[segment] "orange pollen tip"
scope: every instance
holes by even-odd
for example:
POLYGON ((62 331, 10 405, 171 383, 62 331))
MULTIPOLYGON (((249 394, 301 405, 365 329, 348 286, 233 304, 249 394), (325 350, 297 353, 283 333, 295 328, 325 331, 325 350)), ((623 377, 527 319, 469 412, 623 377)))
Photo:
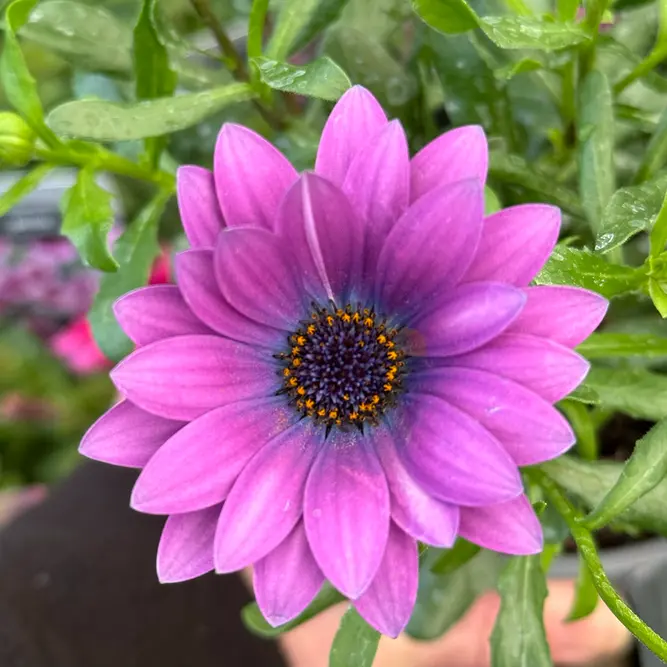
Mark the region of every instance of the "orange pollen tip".
POLYGON ((301 365, 301 360, 297 358, 295 358, 292 363, 294 367, 297 367, 301 365))
POLYGON ((311 409, 314 407, 314 400, 312 399, 307 399, 305 402, 305 407, 310 410, 311 409))
POLYGON ((387 358, 392 361, 396 360, 398 358, 398 354, 394 351, 392 351, 387 354, 387 358))
POLYGON ((291 377, 289 381, 289 385, 293 387, 297 385, 298 383, 297 379, 295 377, 291 377))
POLYGON ((305 395, 306 391, 304 387, 301 386, 297 388, 297 393, 302 396, 305 395))
POLYGON ((326 411, 323 407, 322 409, 318 410, 318 415, 322 417, 324 417, 326 415, 326 411))
POLYGON ((289 376, 291 372, 289 368, 285 368, 284 370, 283 368, 283 374, 286 378, 287 377, 289 376))
POLYGON ((388 392, 392 391, 393 387, 390 383, 386 383, 383 387, 386 392, 388 392))

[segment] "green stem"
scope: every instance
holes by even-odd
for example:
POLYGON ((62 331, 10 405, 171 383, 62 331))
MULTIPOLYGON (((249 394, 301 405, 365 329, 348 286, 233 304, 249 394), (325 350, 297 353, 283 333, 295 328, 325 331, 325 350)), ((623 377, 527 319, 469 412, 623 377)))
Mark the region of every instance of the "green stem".
POLYGON ((619 94, 632 83, 636 80, 646 75, 667 58, 667 47, 663 47, 655 49, 645 58, 629 73, 625 77, 615 84, 613 89, 615 94, 619 94))
POLYGON ((605 573, 591 532, 582 526, 578 521, 582 516, 569 501, 556 483, 552 480, 542 471, 536 468, 532 468, 525 471, 541 486, 556 509, 565 520, 578 549, 580 556, 589 568, 596 589, 600 597, 606 604, 610 610, 629 631, 641 642, 662 660, 667 662, 667 642, 663 639, 633 612, 616 591, 605 573))

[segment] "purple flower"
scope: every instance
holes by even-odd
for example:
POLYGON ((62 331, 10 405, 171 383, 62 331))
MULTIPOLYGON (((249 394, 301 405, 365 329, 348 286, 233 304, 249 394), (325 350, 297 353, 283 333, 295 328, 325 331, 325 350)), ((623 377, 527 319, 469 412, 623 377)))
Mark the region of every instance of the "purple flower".
POLYGON ((542 550, 541 526, 524 494, 518 467, 554 458, 573 445, 573 431, 553 405, 582 382, 589 365, 572 349, 600 324, 607 302, 592 292, 566 287, 528 287, 556 243, 560 221, 559 209, 539 204, 513 207, 483 218, 483 189, 487 168, 487 143, 481 127, 463 127, 440 136, 410 160, 405 135, 398 121, 389 122, 370 92, 355 86, 336 105, 323 131, 314 173, 298 174, 274 147, 246 128, 225 124, 218 138, 214 174, 197 167, 181 167, 177 181, 183 225, 193 248, 176 257, 177 285, 145 287, 122 297, 116 305, 116 316, 138 349, 115 368, 111 376, 125 399, 100 419, 85 436, 81 449, 86 456, 118 465, 143 468, 132 494, 132 506, 142 512, 169 515, 158 550, 158 576, 165 582, 183 581, 213 569, 223 574, 253 565, 256 598, 269 623, 281 624, 301 613, 326 579, 350 598, 367 621, 385 634, 396 636, 407 623, 416 597, 418 573, 417 541, 448 548, 458 535, 488 548, 511 554, 531 554, 542 550))

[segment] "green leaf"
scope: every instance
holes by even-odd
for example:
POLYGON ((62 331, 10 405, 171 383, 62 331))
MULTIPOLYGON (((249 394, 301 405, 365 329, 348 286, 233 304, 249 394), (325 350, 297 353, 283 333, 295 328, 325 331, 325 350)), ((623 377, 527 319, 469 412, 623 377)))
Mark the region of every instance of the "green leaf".
POLYGON ((141 139, 172 133, 195 125, 207 117, 230 105, 252 99, 255 94, 248 84, 236 83, 205 91, 130 104, 118 104, 95 100, 85 100, 68 102, 54 109, 47 118, 47 123, 59 133, 74 137, 105 142, 111 142, 141 139))
POLYGON ((43 163, 28 172, 16 181, 4 192, 0 196, 0 216, 3 216, 38 186, 47 173, 53 169, 55 165, 43 163))
POLYGON ((556 4, 557 6, 557 15, 559 20, 567 22, 570 21, 574 21, 576 17, 577 11, 580 5, 580 0, 557 0, 556 4))
MULTIPOLYGON (((136 100, 152 100, 171 96, 175 92, 177 81, 177 75, 170 66, 168 52, 158 33, 155 23, 154 13, 157 9, 157 0, 144 0, 137 24, 134 29, 133 54, 134 69, 136 81, 136 100)), ((153 168, 157 167, 162 150, 166 147, 167 140, 163 137, 150 137, 145 140, 145 145, 148 162, 153 168)))
POLYGON ((600 401, 598 394, 592 388, 585 384, 582 384, 570 393, 566 398, 569 400, 591 405, 597 405, 600 401))
POLYGON ((269 4, 269 0, 253 0, 250 13, 248 26, 247 49, 248 58, 250 59, 262 56, 262 40, 267 13, 269 4))
POLYGON ((491 638, 491 667, 553 667, 543 621, 543 612, 547 591, 545 575, 541 567, 539 555, 512 557, 499 577, 498 588, 501 601, 500 608, 491 638))
POLYGON ((343 70, 329 58, 324 56, 306 65, 298 66, 265 58, 257 58, 252 61, 258 68, 261 80, 273 89, 334 101, 338 100, 343 93, 351 86, 351 82, 343 70))
POLYGON ((648 286, 649 291, 649 295, 655 306, 662 318, 667 318, 667 293, 663 288, 660 282, 654 278, 650 278, 648 286))
POLYGON ((542 172, 536 165, 529 164, 520 156, 497 151, 491 151, 490 155, 489 174, 492 178, 502 182, 524 188, 538 195, 540 200, 557 205, 565 211, 574 216, 583 217, 583 212, 577 196, 569 189, 558 184, 551 174, 542 172))
POLYGON ((39 0, 14 0, 7 8, 5 14, 5 24, 4 45, 0 59, 0 78, 7 101, 20 113, 35 132, 48 146, 57 146, 60 142, 50 129, 44 123, 44 114, 42 105, 38 95, 36 83, 29 71, 15 33, 26 23, 31 12, 39 0))
POLYGON ((431 568, 431 572, 441 575, 445 575, 449 574, 466 563, 479 553, 481 549, 479 546, 471 543, 462 538, 458 538, 453 547, 447 550, 439 557, 431 568))
POLYGON ((308 621, 335 604, 341 602, 346 599, 329 584, 325 583, 322 589, 310 605, 295 619, 283 625, 276 627, 271 626, 264 618, 256 602, 246 605, 241 612, 242 619, 246 627, 253 633, 263 638, 274 638, 308 621))
POLYGON ((618 247, 639 232, 651 230, 660 212, 667 187, 667 176, 662 176, 658 179, 638 185, 622 188, 616 191, 604 209, 596 240, 595 250, 604 253, 618 247))
POLYGON ((143 209, 114 245, 114 253, 119 265, 117 272, 103 275, 101 280, 99 289, 89 314, 89 319, 95 340, 103 353, 110 359, 116 361, 127 355, 133 349, 133 344, 122 331, 115 319, 112 309, 113 303, 122 295, 147 283, 152 265, 159 251, 157 240, 157 230, 159 221, 168 200, 171 196, 172 192, 159 192, 143 209))
POLYGON ((634 418, 657 421, 667 417, 667 376, 638 368, 611 368, 593 367, 586 378, 586 384, 594 389, 599 396, 601 406, 608 409, 620 411, 634 418))
POLYGON ((480 19, 480 26, 487 36, 499 47, 505 49, 522 49, 526 48, 550 51, 570 47, 590 39, 587 33, 577 24, 567 23, 547 22, 537 18, 521 16, 486 16, 480 19))
POLYGON ((118 264, 111 255, 107 243, 107 237, 114 221, 114 214, 112 206, 112 195, 96 183, 93 169, 87 167, 80 170, 75 185, 64 195, 62 204, 63 218, 61 233, 68 237, 76 247, 84 263, 88 266, 112 273, 117 270, 118 264))
POLYGON ((571 622, 582 619, 590 615, 596 609, 599 598, 590 570, 584 560, 579 558, 579 571, 575 591, 575 597, 566 621, 571 622))
POLYGON ((661 115, 658 123, 648 144, 644 150, 642 159, 635 178, 635 182, 642 182, 651 178, 664 166, 667 161, 667 108, 661 115))
POLYGON ((408 634, 418 639, 429 640, 438 638, 458 621, 467 611, 479 595, 495 586, 498 574, 504 562, 503 557, 494 552, 483 550, 475 557, 448 574, 443 575, 432 573, 430 569, 440 557, 441 550, 429 548, 423 558, 423 563, 420 569, 419 591, 416 605, 407 629, 408 634))
POLYGON ((344 615, 339 628, 334 638, 329 659, 329 667, 372 667, 381 636, 379 632, 366 623, 356 610, 351 606, 344 615))
POLYGON ((489 186, 485 185, 484 189, 485 201, 485 207, 484 212, 485 216, 490 215, 502 209, 502 206, 495 191, 489 186))
POLYGON ((647 359, 667 356, 667 338, 646 334, 604 333, 594 333, 585 341, 577 347, 577 352, 589 359, 641 356, 647 359))
POLYGON ((544 67, 543 63, 533 58, 523 58, 515 62, 511 63, 495 71, 496 76, 500 79, 506 81, 510 80, 519 74, 538 70, 544 67))
POLYGON ((580 170, 579 184, 582 201, 589 223, 595 234, 600 232, 603 213, 615 190, 615 173, 613 159, 614 122, 612 93, 608 80, 602 72, 593 69, 585 78, 580 95, 578 113, 579 160, 580 170))
POLYGON ((626 463, 618 480, 599 504, 582 522, 588 530, 598 530, 615 519, 640 498, 650 491, 667 476, 667 418, 653 426, 649 432, 637 442, 630 458, 626 463))
POLYGON ((303 25, 295 42, 292 51, 297 52, 305 47, 318 35, 322 34, 328 26, 334 23, 340 16, 348 0, 319 0, 314 12, 312 12, 307 22, 303 25))
POLYGON ((424 22, 434 29, 445 34, 456 34, 466 32, 479 27, 479 18, 465 0, 413 0, 413 9, 424 22))
MULTIPOLYGON (((603 460, 589 462, 566 455, 539 465, 547 474, 587 508, 596 507, 618 480, 624 467, 622 463, 603 460)), ((667 535, 667 514, 664 509, 667 504, 667 480, 663 480, 644 496, 639 499, 617 518, 616 525, 667 535)))
POLYGON ((21 37, 34 41, 43 47, 54 50, 59 54, 89 70, 122 73, 129 71, 132 61, 132 35, 129 27, 118 21, 113 14, 100 6, 83 4, 69 0, 52 0, 42 3, 33 10, 28 22, 20 31, 21 37))
POLYGON ((650 233, 650 257, 656 257, 664 251, 667 244, 667 195, 666 193, 658 212, 653 222, 653 226, 650 233))
POLYGON ((641 269, 611 264, 601 257, 588 251, 561 245, 557 245, 548 261, 535 279, 536 284, 574 285, 592 290, 608 298, 619 296, 637 291, 645 280, 645 276, 641 269))
POLYGON ((579 402, 570 400, 564 400, 559 403, 560 410, 564 413, 571 425, 576 437, 576 449, 578 454, 583 458, 587 460, 596 460, 599 456, 599 445, 597 434, 596 426, 591 416, 591 413, 585 405, 579 402))

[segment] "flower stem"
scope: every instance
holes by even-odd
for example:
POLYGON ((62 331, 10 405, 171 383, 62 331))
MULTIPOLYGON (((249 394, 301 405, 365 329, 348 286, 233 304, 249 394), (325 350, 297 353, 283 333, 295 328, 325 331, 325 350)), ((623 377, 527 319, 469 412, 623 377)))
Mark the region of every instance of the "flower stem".
POLYGON ((582 514, 572 505, 556 483, 537 467, 525 470, 542 488, 551 502, 567 523, 581 557, 588 567, 599 595, 611 611, 632 634, 663 661, 667 661, 667 642, 663 639, 633 612, 616 591, 605 573, 591 532, 579 523, 582 514))
POLYGON ((667 58, 667 47, 663 47, 655 49, 647 56, 630 72, 622 79, 615 84, 613 89, 615 94, 619 94, 632 83, 636 80, 646 75, 667 58))

